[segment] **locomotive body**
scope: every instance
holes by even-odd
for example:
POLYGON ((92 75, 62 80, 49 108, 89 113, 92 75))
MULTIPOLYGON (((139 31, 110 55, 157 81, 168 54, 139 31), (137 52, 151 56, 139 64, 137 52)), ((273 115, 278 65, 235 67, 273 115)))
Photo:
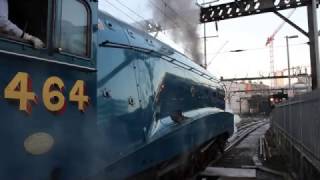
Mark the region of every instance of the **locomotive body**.
MULTIPOLYGON (((25 29, 27 31, 42 32, 42 39, 46 39, 46 49, 35 49, 25 41, 4 35, 0 35, 0 112, 1 116, 0 137, 0 179, 48 179, 52 180, 89 179, 121 179, 138 177, 142 174, 153 175, 181 155, 190 155, 211 144, 221 137, 225 139, 233 133, 233 115, 224 112, 224 93, 217 81, 202 68, 171 48, 148 35, 104 13, 98 13, 96 1, 74 0, 51 0, 43 4, 44 1, 34 0, 35 3, 45 6, 41 21, 43 27, 37 31, 33 21, 25 29)), ((25 22, 25 18, 14 15, 15 23, 25 22)))
POLYGON ((202 68, 168 46, 156 40, 150 36, 119 21, 106 14, 100 13, 99 20, 101 29, 99 35, 98 66, 98 124, 105 128, 106 138, 110 148, 107 161, 116 162, 100 175, 108 177, 131 177, 130 172, 140 172, 167 161, 181 154, 190 152, 198 147, 220 135, 231 135, 233 131, 233 115, 224 112, 224 93, 219 84, 202 68))

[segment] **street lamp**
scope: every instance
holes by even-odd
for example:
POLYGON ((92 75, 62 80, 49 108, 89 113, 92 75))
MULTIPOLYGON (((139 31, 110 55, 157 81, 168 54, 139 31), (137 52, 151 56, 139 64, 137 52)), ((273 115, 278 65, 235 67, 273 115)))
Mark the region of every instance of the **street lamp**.
POLYGON ((289 85, 288 89, 291 90, 291 81, 290 66, 290 58, 289 43, 289 39, 298 38, 298 35, 294 35, 290 36, 285 36, 286 40, 287 53, 288 69, 288 75, 289 85))

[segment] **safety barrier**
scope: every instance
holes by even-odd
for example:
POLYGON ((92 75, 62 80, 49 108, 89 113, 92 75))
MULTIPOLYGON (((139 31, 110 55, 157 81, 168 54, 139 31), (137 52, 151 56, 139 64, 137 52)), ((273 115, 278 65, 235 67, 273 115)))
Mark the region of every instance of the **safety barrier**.
POLYGON ((272 111, 271 116, 271 127, 276 131, 281 133, 302 156, 312 163, 314 167, 320 171, 320 90, 315 91, 291 99, 284 103, 279 105, 272 111))

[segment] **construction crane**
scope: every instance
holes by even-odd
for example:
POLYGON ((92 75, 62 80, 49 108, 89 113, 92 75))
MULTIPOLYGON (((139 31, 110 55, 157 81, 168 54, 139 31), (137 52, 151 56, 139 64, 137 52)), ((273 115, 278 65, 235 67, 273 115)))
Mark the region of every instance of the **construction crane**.
MULTIPOLYGON (((273 76, 275 75, 274 72, 275 74, 274 67, 274 39, 277 34, 282 28, 285 24, 287 22, 283 21, 273 33, 270 37, 267 38, 266 46, 269 46, 270 62, 270 72, 271 74, 269 75, 273 76)), ((294 9, 288 14, 287 18, 290 18, 292 16, 296 9, 294 9)), ((276 82, 277 81, 273 80, 271 82, 271 87, 272 87, 276 86, 276 82)))

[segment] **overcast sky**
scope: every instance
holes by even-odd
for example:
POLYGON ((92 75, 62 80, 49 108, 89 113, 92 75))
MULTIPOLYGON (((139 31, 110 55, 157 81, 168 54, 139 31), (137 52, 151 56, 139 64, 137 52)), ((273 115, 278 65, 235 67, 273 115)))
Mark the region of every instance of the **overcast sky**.
MULTIPOLYGON (((270 63, 269 48, 265 47, 266 40, 275 30, 281 23, 281 19, 272 13, 263 14, 221 21, 219 23, 219 32, 216 32, 215 27, 212 23, 207 25, 208 29, 207 35, 219 35, 219 37, 208 40, 208 44, 207 48, 208 54, 208 62, 213 61, 208 69, 211 73, 218 77, 223 76, 227 78, 250 76, 257 76, 262 73, 265 74, 270 71, 270 63), (241 52, 229 52, 232 50, 246 50, 241 52), (218 50, 224 45, 223 49, 217 54, 218 50)), ((291 66, 309 66, 309 47, 305 43, 309 40, 303 35, 289 25, 287 23, 280 31, 275 38, 274 44, 275 64, 275 70, 282 70, 287 68, 287 60, 285 38, 286 35, 299 35, 298 39, 290 39, 290 46, 291 66)), ((130 23, 152 18, 152 13, 150 9, 150 0, 99 0, 99 8, 126 22, 130 23), (129 7, 132 11, 125 7, 129 7)), ((306 31, 308 30, 307 25, 307 15, 306 8, 303 7, 296 10, 290 19, 306 31)), ((174 43, 168 33, 163 33, 159 35, 159 39, 169 44, 180 51, 184 51, 179 44, 174 43)), ((199 38, 203 36, 202 24, 199 27, 199 38)), ((287 15, 291 10, 280 11, 283 15, 287 15)))

